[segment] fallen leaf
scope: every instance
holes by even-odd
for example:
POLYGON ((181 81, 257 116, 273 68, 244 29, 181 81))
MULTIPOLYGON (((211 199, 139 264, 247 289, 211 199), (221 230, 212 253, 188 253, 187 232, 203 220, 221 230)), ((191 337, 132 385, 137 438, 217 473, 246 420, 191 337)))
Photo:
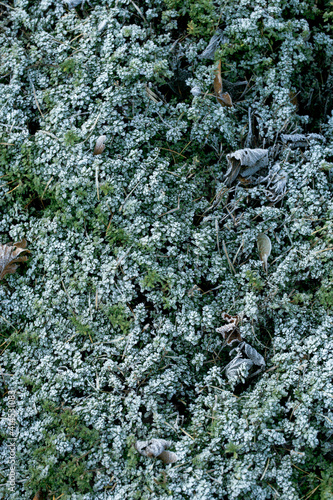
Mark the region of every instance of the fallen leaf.
POLYGON ((245 380, 249 375, 250 369, 255 365, 259 367, 257 371, 250 376, 252 377, 261 372, 265 366, 265 361, 262 355, 257 352, 254 348, 245 342, 243 342, 229 353, 231 354, 235 351, 237 352, 236 356, 231 360, 225 368, 227 377, 230 383, 234 383, 245 382, 245 380), (244 357, 245 354, 248 357, 244 357))
POLYGON ((283 143, 287 145, 292 149, 294 149, 299 148, 297 147, 303 148, 308 146, 311 140, 322 141, 326 140, 325 139, 323 135, 314 133, 310 133, 308 134, 281 134, 281 138, 283 143))
POLYGON ((24 238, 21 242, 17 242, 12 244, 10 243, 4 245, 0 244, 0 280, 3 279, 6 274, 13 274, 16 270, 18 266, 17 264, 23 262, 27 261, 28 257, 25 255, 21 255, 22 252, 31 252, 26 249, 27 242, 24 238))
POLYGON ((221 59, 218 63, 218 66, 215 72, 214 85, 214 90, 217 95, 218 95, 223 92, 222 91, 223 87, 222 83, 221 68, 221 59))
POLYGON ((230 107, 234 106, 233 105, 232 99, 229 93, 223 93, 218 96, 217 97, 217 101, 223 106, 230 107))
POLYGON ((106 137, 107 136, 103 135, 99 137, 98 138, 96 142, 94 150, 93 155, 97 155, 101 154, 104 151, 105 147, 105 143, 106 137))
POLYGON ((223 313, 222 316, 223 319, 229 323, 225 325, 216 329, 216 332, 221 333, 224 339, 228 345, 232 345, 232 343, 237 342, 242 342, 243 339, 237 326, 239 322, 239 316, 232 316, 226 313, 223 313))
POLYGON ((267 274, 268 260, 269 255, 270 257, 271 249, 271 241, 269 237, 263 233, 259 233, 257 237, 257 245, 259 253, 260 258, 262 261, 266 272, 267 274))
POLYGON ((134 448, 143 456, 154 458, 158 458, 162 460, 165 464, 177 462, 178 457, 175 453, 165 450, 172 445, 173 442, 162 439, 152 439, 148 441, 135 441, 134 448))
POLYGON ((229 93, 222 93, 223 89, 223 85, 221 73, 221 61, 219 61, 218 66, 215 72, 214 85, 214 91, 216 95, 217 100, 222 106, 231 107, 233 106, 232 99, 229 93))
POLYGON ((229 187, 236 178, 237 178, 239 174, 244 178, 248 177, 252 175, 262 168, 267 167, 268 165, 268 150, 264 149, 255 149, 245 148, 245 149, 234 151, 236 152, 231 153, 226 156, 227 159, 228 169, 225 176, 226 183, 229 187))

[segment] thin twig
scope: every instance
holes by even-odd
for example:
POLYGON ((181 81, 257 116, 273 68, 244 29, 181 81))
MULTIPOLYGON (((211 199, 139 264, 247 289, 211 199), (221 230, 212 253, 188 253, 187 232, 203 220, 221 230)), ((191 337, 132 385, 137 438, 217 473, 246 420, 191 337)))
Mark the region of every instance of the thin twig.
POLYGON ((40 130, 38 131, 44 134, 48 135, 53 138, 60 142, 60 140, 52 133, 48 131, 44 130, 40 130))
POLYGON ((97 197, 98 201, 100 200, 99 193, 99 189, 98 172, 98 165, 96 165, 95 174, 96 185, 97 197))
POLYGON ((53 178, 53 176, 51 176, 51 177, 47 183, 45 188, 41 197, 41 201, 42 200, 48 187, 51 182, 53 178))
POLYGON ((147 20, 140 9, 134 2, 133 0, 130 0, 132 4, 140 15, 145 22, 147 22, 147 20))
POLYGON ((33 90, 33 92, 36 104, 39 111, 42 117, 45 118, 40 108, 37 98, 35 88, 29 73, 28 72, 28 77, 33 90))
POLYGON ((224 239, 223 242, 223 249, 225 254, 231 271, 235 274, 236 274, 236 272, 232 263, 229 257, 226 246, 224 239))
POLYGON ((216 231, 217 243, 218 251, 221 258, 221 255, 219 243, 219 234, 218 221, 219 220, 215 219, 215 225, 216 231))
POLYGON ((178 204, 177 208, 173 209, 170 210, 158 216, 159 217, 160 217, 167 214, 177 211, 180 209, 180 200, 178 195, 178 204))
POLYGON ((267 461, 267 463, 262 476, 260 479, 262 481, 264 478, 268 468, 270 460, 270 458, 268 458, 267 461))
POLYGON ((119 212, 121 212, 126 203, 126 202, 131 194, 133 193, 136 188, 140 183, 142 179, 139 180, 139 181, 126 197, 124 201, 124 202, 119 209, 119 212))

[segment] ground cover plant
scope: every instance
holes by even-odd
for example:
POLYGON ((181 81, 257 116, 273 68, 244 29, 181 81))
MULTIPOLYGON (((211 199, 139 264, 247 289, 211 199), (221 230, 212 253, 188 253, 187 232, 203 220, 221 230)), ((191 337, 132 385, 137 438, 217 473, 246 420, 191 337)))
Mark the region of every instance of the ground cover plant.
POLYGON ((332 5, 327 1, 302 0, 92 0, 84 2, 52 0, 0 1, 0 215, 0 368, 1 400, 0 493, 3 499, 202 499, 333 499, 333 354, 333 244, 332 5), (16 396, 15 489, 9 484, 10 464, 8 421, 11 390, 16 396), (167 452, 172 460, 157 459, 167 452))

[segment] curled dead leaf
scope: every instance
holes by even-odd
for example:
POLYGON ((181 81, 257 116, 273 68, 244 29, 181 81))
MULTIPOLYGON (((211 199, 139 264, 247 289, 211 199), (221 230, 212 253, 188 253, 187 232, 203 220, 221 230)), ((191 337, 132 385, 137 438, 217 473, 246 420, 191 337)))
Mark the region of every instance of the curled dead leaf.
POLYGON ((173 463, 178 460, 178 456, 174 453, 166 450, 172 445, 173 442, 162 439, 152 439, 148 441, 135 441, 134 448, 143 456, 154 458, 158 458, 162 460, 166 464, 173 463))
POLYGON ((217 100, 222 106, 231 107, 233 106, 232 99, 229 93, 223 93, 223 85, 221 73, 221 61, 219 61, 218 66, 215 72, 214 85, 214 90, 217 100))
POLYGON ((12 244, 10 243, 4 245, 0 244, 0 280, 3 279, 6 274, 13 274, 16 270, 18 266, 17 264, 23 262, 27 261, 28 257, 25 255, 20 255, 24 252, 31 252, 26 249, 27 243, 24 238, 21 242, 17 242, 12 244))
POLYGON ((237 326, 239 322, 240 318, 237 316, 232 316, 226 313, 222 313, 222 318, 229 323, 225 325, 216 329, 216 332, 221 333, 224 339, 228 345, 232 345, 235 342, 242 342, 243 339, 237 326))
POLYGON ((288 145, 291 149, 302 148, 309 146, 311 140, 316 141, 324 141, 325 139, 323 135, 315 133, 310 133, 308 134, 281 134, 281 138, 283 143, 286 145, 288 145))
POLYGON ((215 72, 214 85, 214 90, 217 95, 218 95, 221 93, 222 93, 223 86, 222 82, 221 69, 221 59, 218 63, 218 64, 217 68, 215 72))
POLYGON ((245 148, 245 149, 234 151, 236 152, 231 153, 226 156, 227 159, 228 169, 225 176, 226 183, 228 186, 232 184, 239 174, 244 178, 248 177, 252 175, 262 168, 268 166, 268 150, 264 149, 253 149, 245 148))
POLYGON ((104 151, 105 147, 105 143, 106 137, 104 134, 97 139, 94 150, 93 155, 97 155, 101 154, 104 151))
POLYGON ((233 105, 232 99, 229 93, 223 93, 218 96, 217 97, 217 101, 223 106, 230 107, 234 106, 233 105))
POLYGON ((175 463, 178 459, 178 456, 173 452, 166 450, 167 451, 163 451, 157 458, 161 459, 165 464, 175 463))
POLYGON ((227 377, 230 383, 234 383, 245 382, 245 380, 249 375, 250 370, 254 365, 258 366, 258 370, 250 376, 251 377, 259 373, 264 369, 265 365, 265 361, 262 355, 255 349, 250 345, 245 342, 242 342, 234 349, 230 352, 230 356, 236 350, 236 355, 225 368, 227 377))
POLYGON ((214 59, 214 55, 217 48, 220 44, 224 44, 229 42, 229 39, 226 37, 221 29, 218 29, 215 34, 214 34, 210 40, 208 45, 206 48, 199 57, 199 58, 214 59))

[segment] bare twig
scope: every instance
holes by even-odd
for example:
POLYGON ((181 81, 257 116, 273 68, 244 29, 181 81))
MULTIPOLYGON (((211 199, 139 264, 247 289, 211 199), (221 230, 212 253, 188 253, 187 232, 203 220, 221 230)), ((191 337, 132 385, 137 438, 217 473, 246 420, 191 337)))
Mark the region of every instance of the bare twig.
POLYGON ((229 266, 230 270, 235 274, 236 274, 236 272, 232 263, 229 257, 226 246, 224 239, 223 241, 223 249, 227 259, 229 266))

